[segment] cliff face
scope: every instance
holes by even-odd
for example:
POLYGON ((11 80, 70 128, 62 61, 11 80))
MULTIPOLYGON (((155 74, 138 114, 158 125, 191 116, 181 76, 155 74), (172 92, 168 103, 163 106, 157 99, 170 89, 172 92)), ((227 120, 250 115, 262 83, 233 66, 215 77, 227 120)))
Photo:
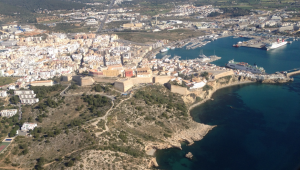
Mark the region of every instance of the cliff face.
POLYGON ((177 129, 172 137, 166 139, 164 142, 160 143, 148 143, 145 148, 146 153, 153 153, 149 155, 152 155, 156 149, 160 149, 177 148, 181 149, 181 142, 185 142, 189 144, 187 145, 192 145, 195 141, 199 141, 200 140, 211 130, 216 126, 212 126, 199 123, 192 121, 194 120, 189 119, 190 128, 188 129, 177 129))
POLYGON ((185 103, 193 108, 193 104, 200 104, 209 99, 210 99, 212 94, 219 89, 231 86, 236 85, 247 83, 255 82, 255 80, 252 80, 244 77, 238 76, 227 76, 222 78, 221 78, 214 81, 210 81, 206 84, 212 87, 210 90, 208 90, 204 91, 201 87, 201 89, 193 90, 192 92, 191 90, 189 95, 183 96, 183 99, 185 103), (197 100, 198 97, 198 102, 197 100))

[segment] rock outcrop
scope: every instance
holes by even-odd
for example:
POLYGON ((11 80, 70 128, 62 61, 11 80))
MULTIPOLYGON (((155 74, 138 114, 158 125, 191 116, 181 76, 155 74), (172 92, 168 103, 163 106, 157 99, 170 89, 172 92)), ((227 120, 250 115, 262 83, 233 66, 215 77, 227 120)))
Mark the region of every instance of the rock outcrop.
POLYGON ((176 131, 174 135, 166 140, 164 143, 149 143, 145 148, 146 153, 154 153, 150 150, 156 149, 160 149, 177 148, 181 149, 181 142, 187 142, 189 146, 190 145, 191 145, 195 142, 193 141, 198 141, 202 139, 214 126, 207 125, 191 121, 192 127, 191 125, 192 128, 181 130, 176 131))
POLYGON ((159 166, 156 160, 156 158, 152 158, 149 163, 148 166, 148 168, 154 167, 158 167, 159 166))
POLYGON ((190 152, 189 152, 184 156, 187 158, 192 160, 193 156, 194 155, 190 152))

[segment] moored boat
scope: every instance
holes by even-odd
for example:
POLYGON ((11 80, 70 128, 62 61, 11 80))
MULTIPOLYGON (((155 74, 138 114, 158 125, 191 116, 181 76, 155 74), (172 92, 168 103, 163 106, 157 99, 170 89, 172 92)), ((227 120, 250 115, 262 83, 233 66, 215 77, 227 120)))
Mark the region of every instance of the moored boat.
POLYGON ((242 70, 249 71, 253 73, 260 74, 266 73, 265 72, 265 71, 263 67, 258 67, 256 64, 252 65, 247 64, 249 63, 241 62, 235 62, 234 60, 230 60, 226 65, 228 67, 233 69, 242 70))

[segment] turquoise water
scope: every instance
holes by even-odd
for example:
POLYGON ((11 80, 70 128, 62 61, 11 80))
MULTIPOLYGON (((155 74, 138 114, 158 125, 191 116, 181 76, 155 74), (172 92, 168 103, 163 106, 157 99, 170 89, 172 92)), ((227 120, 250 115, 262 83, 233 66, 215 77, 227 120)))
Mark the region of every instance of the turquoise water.
MULTIPOLYGON (((195 121, 203 123, 217 126, 211 131, 200 141, 191 146, 182 146, 183 150, 175 149, 160 150, 156 153, 159 169, 178 170, 262 170, 292 170, 300 168, 300 133, 299 129, 300 121, 300 75, 297 75, 294 82, 276 85, 266 84, 254 84, 234 86, 217 91, 212 97, 214 101, 209 101, 197 107, 190 112, 195 121), (189 160, 183 156, 188 152, 192 152, 194 156, 193 160, 189 160)), ((213 54, 213 50, 216 49, 216 55, 223 57, 221 61, 214 62, 218 65, 221 65, 230 59, 234 58, 238 61, 243 61, 251 63, 255 62, 260 66, 264 67, 269 73, 291 69, 300 67, 300 42, 295 42, 282 48, 269 52, 257 49, 247 48, 231 48, 232 44, 241 40, 230 38, 224 38, 211 43, 202 48, 205 55, 209 55, 213 54)), ((188 52, 188 58, 197 57, 199 49, 188 52)), ((167 51, 170 54, 180 55, 176 51, 185 50, 181 49, 167 51)))

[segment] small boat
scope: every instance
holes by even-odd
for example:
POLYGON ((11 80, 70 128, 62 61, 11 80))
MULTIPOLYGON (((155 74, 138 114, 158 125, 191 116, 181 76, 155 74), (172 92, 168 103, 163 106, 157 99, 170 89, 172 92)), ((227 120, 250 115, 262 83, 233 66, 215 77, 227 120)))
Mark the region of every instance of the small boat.
POLYGON ((172 50, 176 48, 175 47, 171 47, 172 50))
POLYGON ((233 47, 237 47, 238 49, 239 45, 237 44, 233 44, 233 47))

